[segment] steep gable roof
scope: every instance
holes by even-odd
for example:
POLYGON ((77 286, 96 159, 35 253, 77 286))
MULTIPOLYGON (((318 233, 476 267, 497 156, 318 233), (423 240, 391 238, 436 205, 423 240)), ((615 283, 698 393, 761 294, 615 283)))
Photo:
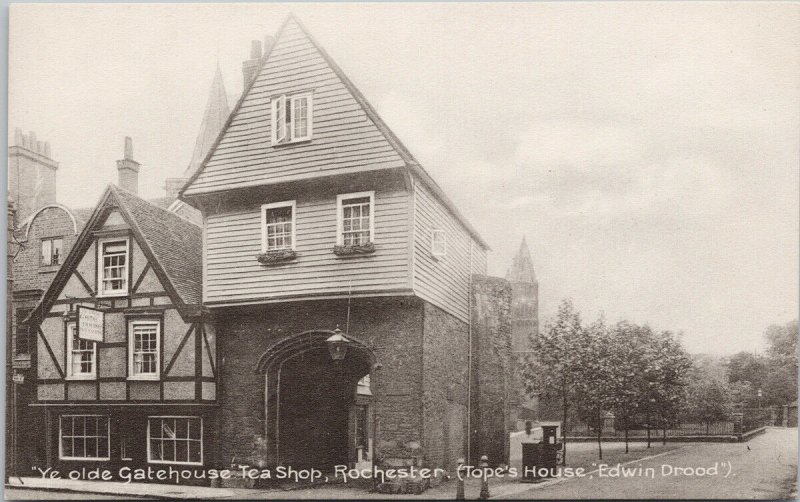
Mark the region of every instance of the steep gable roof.
POLYGON ((408 168, 424 182, 463 225, 481 246, 488 249, 488 245, 458 210, 449 198, 380 117, 369 102, 294 15, 289 15, 278 31, 275 42, 263 58, 256 76, 245 90, 202 164, 182 188, 179 197, 184 198, 225 190, 332 175, 402 167, 408 168), (303 90, 314 91, 313 137, 311 142, 273 147, 271 143, 270 97, 303 90))
POLYGON ((30 318, 46 315, 94 240, 93 231, 98 230, 110 210, 117 209, 131 229, 134 237, 171 299, 183 316, 192 315, 198 311, 202 298, 202 231, 200 227, 171 212, 141 198, 114 185, 108 185, 100 200, 59 270, 30 318))

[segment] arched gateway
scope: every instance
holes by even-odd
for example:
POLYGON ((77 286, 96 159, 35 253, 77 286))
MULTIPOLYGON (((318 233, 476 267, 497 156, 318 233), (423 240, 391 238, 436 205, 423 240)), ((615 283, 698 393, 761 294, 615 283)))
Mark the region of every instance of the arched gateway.
POLYGON ((371 465, 373 454, 372 440, 374 433, 370 375, 377 362, 374 352, 364 343, 351 336, 343 337, 339 331, 311 330, 278 341, 268 348, 257 363, 256 372, 265 375, 264 403, 265 429, 268 462, 273 465, 284 465, 300 468, 314 468, 330 470, 336 465, 367 467, 371 465), (335 339, 340 341, 338 351, 330 347, 335 339))

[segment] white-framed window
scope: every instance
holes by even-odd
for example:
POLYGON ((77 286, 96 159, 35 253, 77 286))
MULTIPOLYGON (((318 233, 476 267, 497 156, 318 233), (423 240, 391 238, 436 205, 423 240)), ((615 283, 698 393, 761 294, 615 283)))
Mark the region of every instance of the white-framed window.
POLYGON ((98 240, 98 262, 99 296, 122 296, 127 295, 128 283, 129 250, 128 239, 124 238, 121 239, 115 238, 113 239, 102 239, 98 240))
POLYGON ((374 240, 374 191, 337 195, 337 244, 348 246, 368 244, 374 240))
POLYGON ((201 417, 185 416, 150 416, 148 420, 148 462, 158 464, 178 464, 203 465, 203 422, 201 417))
POLYGON ((261 205, 262 231, 262 252, 277 250, 290 250, 295 248, 295 224, 296 202, 294 200, 261 205))
POLYGON ((60 237, 56 237, 52 238, 46 238, 41 240, 41 266, 53 266, 62 264, 63 260, 63 239, 60 237))
POLYGON ((108 415, 60 415, 59 420, 59 459, 64 460, 95 461, 105 461, 110 460, 110 421, 108 415))
POLYGON ((67 355, 67 378, 73 380, 91 380, 96 378, 96 343, 92 341, 84 340, 77 337, 76 323, 72 322, 66 325, 67 355))
POLYGON ((304 92, 291 95, 283 95, 271 97, 271 119, 272 141, 273 145, 310 140, 312 136, 313 124, 313 97, 311 92, 304 92))
POLYGON ((431 254, 436 257, 442 257, 446 255, 447 251, 446 235, 444 230, 438 229, 433 229, 431 232, 431 254))
POLYGON ((160 376, 160 351, 161 325, 159 320, 130 320, 128 329, 129 337, 129 367, 128 378, 134 380, 158 380, 160 376))

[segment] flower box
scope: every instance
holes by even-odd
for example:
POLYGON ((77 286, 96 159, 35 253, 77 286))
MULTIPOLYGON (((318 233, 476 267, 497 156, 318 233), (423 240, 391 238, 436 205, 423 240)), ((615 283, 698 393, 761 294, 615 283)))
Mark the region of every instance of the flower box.
POLYGON ((297 255, 296 251, 289 249, 284 249, 280 250, 274 250, 259 254, 255 257, 261 264, 268 265, 275 265, 287 262, 296 259, 297 255))
POLYGON ((333 252, 338 256, 348 257, 349 256, 358 256, 371 254, 375 252, 375 248, 374 243, 370 242, 369 243, 357 245, 338 245, 334 246, 333 252))

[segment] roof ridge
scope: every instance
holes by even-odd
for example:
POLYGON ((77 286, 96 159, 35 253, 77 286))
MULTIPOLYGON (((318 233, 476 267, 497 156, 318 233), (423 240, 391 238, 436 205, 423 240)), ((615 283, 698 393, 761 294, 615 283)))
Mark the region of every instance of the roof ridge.
POLYGON ((159 210, 160 211, 191 224, 199 228, 203 227, 192 221, 182 217, 175 213, 154 203, 149 200, 139 196, 139 195, 114 184, 110 184, 113 188, 120 191, 125 195, 129 195, 134 197, 139 200, 159 210))

